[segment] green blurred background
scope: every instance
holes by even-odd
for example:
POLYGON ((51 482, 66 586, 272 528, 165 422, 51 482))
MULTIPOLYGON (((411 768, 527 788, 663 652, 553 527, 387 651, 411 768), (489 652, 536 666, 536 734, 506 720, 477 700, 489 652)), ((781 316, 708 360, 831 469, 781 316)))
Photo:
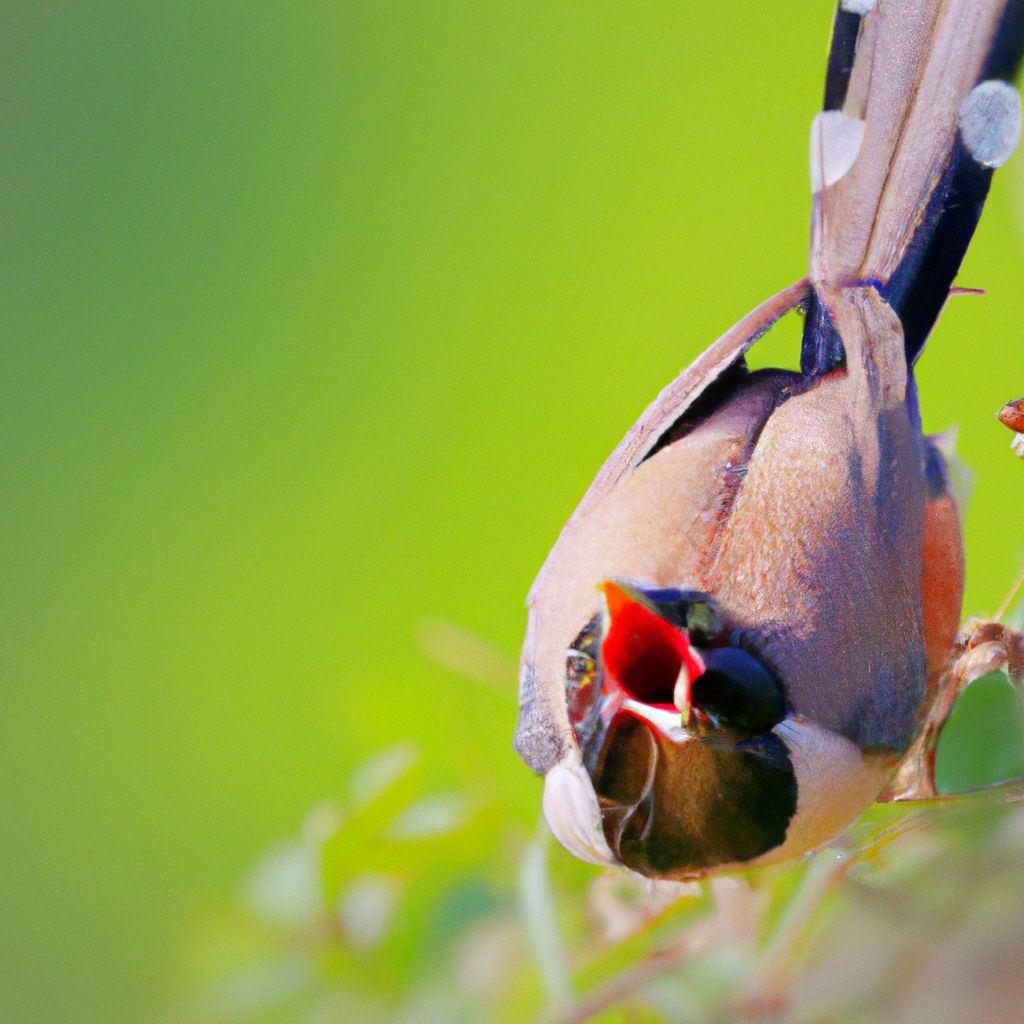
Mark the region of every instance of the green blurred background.
MULTIPOLYGON (((180 947, 203 907, 229 898, 258 851, 290 831, 368 755, 405 737, 419 742, 429 784, 459 790, 486 776, 524 832, 535 823, 540 785, 511 754, 516 656, 526 590, 557 531, 601 461, 657 389, 754 303, 803 274, 807 244, 807 127, 818 105, 831 8, 825 0, 769 4, 521 2, 52 4, 15 1, 4 6, 2 53, 0 436, 4 498, 0 640, 3 661, 0 1014, 8 1022, 143 1020, 158 1016, 184 985, 180 947), (481 687, 429 656, 432 623, 452 623, 493 646, 495 687, 481 687)), ((1024 477, 992 412, 1024 390, 1020 351, 1023 162, 1001 173, 961 280, 990 294, 953 300, 919 370, 928 428, 960 424, 960 452, 977 476, 967 521, 969 612, 992 612, 1019 570, 1024 477)))

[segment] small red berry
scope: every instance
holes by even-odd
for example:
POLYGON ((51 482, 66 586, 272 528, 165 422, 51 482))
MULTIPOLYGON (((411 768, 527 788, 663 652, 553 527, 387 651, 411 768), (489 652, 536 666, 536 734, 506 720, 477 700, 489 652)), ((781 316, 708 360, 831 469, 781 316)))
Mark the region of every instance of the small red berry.
POLYGON ((1024 434, 1024 398, 1009 402, 1005 405, 998 415, 999 421, 1012 430, 1020 434, 1024 434))

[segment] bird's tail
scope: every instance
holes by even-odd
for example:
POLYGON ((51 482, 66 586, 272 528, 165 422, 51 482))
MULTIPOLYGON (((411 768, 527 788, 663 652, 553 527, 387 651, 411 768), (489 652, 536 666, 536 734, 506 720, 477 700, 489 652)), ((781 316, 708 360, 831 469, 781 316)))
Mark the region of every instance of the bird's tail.
MULTIPOLYGON (((1008 159, 1020 135, 1021 111, 1019 95, 1011 83, 1024 49, 1024 0, 841 0, 836 13, 826 78, 824 108, 813 121, 811 147, 813 203, 810 273, 812 282, 839 288, 872 284, 902 320, 908 360, 915 360, 943 305, 980 216, 994 169, 1008 159)), ((819 368, 836 358, 834 339, 808 316, 803 355, 805 369, 819 368)))

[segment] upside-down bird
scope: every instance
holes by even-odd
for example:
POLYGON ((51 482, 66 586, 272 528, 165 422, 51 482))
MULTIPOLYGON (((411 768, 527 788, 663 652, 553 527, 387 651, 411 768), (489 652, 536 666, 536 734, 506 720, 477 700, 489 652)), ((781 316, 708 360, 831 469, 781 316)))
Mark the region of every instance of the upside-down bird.
POLYGON ((657 877, 682 878, 794 857, 830 841, 884 790, 919 735, 956 634, 964 581, 959 517, 940 448, 922 434, 913 368, 948 295, 983 207, 993 171, 1010 156, 1020 133, 1020 100, 1012 82, 1024 44, 1024 1, 1012 0, 842 0, 834 18, 823 108, 811 125, 812 214, 809 276, 766 301, 720 338, 659 395, 608 459, 560 535, 532 588, 521 668, 517 751, 545 780, 543 807, 554 834, 576 856, 657 877), (748 370, 744 354, 781 315, 798 307, 805 315, 799 370, 748 370))

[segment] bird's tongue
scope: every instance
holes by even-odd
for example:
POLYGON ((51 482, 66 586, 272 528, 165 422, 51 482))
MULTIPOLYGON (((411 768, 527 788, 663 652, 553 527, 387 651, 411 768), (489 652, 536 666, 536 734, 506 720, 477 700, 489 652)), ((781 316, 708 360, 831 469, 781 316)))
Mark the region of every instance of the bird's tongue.
POLYGON ((610 580, 600 586, 605 598, 608 618, 601 650, 606 678, 619 686, 628 697, 654 707, 674 712, 689 705, 690 684, 705 669, 684 632, 662 618, 621 585, 610 580))

